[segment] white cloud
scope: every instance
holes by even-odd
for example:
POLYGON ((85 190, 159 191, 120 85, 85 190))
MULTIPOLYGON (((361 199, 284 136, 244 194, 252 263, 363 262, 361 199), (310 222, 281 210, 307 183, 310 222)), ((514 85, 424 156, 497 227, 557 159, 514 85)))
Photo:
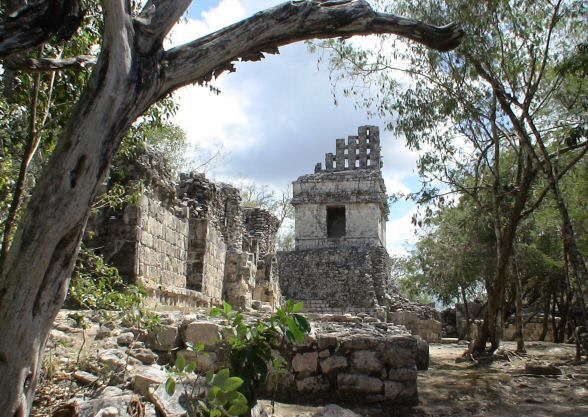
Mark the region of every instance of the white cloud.
POLYGON ((217 6, 207 11, 202 11, 200 19, 194 19, 190 18, 181 21, 174 27, 165 43, 165 47, 169 48, 189 42, 241 20, 246 17, 247 14, 240 0, 221 0, 217 6))
POLYGON ((411 222, 413 216, 416 212, 416 209, 412 209, 403 216, 392 220, 387 223, 386 232, 386 244, 388 252, 392 255, 396 255, 398 256, 407 254, 410 247, 416 243, 418 239, 416 238, 414 227, 411 222))
MULTIPOLYGON (((246 180, 265 185, 278 192, 301 175, 312 173, 315 163, 324 161, 324 153, 335 151, 335 139, 356 134, 358 126, 368 124, 380 125, 384 166, 383 173, 389 193, 410 191, 409 180, 414 178, 416 155, 405 148, 403 140, 395 139, 391 133, 383 130, 387 120, 367 119, 365 111, 356 110, 352 99, 338 96, 339 106, 334 106, 328 74, 317 70, 316 56, 309 54, 305 45, 299 44, 280 48, 279 56, 269 56, 261 62, 249 63, 238 63, 236 73, 222 76, 212 84, 222 91, 218 97, 203 87, 190 86, 182 89, 175 95, 180 107, 174 121, 186 131, 189 141, 198 148, 201 160, 212 154, 221 146, 226 158, 208 175, 213 178, 227 181, 246 180)), ((233 0, 221 0, 217 7, 201 12, 199 19, 190 19, 175 28, 168 46, 184 43, 235 22, 265 7, 281 3, 281 0, 263 0, 252 2, 233 0)), ((406 204, 399 208, 392 207, 391 220, 388 225, 388 251, 395 254, 405 252, 404 241, 414 242, 410 221, 412 214, 410 205, 406 204)), ((368 38, 363 44, 373 44, 375 38, 368 38)))

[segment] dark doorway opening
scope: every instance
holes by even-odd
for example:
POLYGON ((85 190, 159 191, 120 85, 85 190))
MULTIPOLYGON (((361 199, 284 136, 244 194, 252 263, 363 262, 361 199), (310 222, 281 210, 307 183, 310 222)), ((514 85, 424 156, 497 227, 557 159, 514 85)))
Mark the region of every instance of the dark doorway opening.
POLYGON ((327 238, 337 238, 345 236, 346 232, 346 227, 345 206, 340 206, 336 207, 327 207, 327 238))

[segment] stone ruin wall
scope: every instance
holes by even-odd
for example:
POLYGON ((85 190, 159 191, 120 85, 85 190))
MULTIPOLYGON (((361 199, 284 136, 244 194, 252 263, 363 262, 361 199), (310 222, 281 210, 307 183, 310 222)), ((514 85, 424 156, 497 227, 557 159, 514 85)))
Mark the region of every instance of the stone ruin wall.
POLYGON ((267 304, 269 309, 279 305, 281 300, 275 265, 274 247, 278 221, 274 216, 263 210, 242 209, 239 191, 229 184, 213 183, 200 174, 182 174, 178 183, 174 183, 164 160, 153 152, 147 151, 134 161, 125 163, 126 181, 139 180, 145 185, 137 203, 128 205, 122 211, 106 210, 90 220, 86 236, 86 244, 99 250, 129 282, 144 284, 153 300, 164 304, 181 306, 218 305, 224 300, 243 310, 267 304))
MULTIPOLYGON (((343 404, 351 404, 414 405, 418 403, 417 370, 427 370, 429 363, 429 345, 417 336, 410 335, 401 327, 369 317, 349 316, 340 317, 335 321, 323 316, 319 321, 310 321, 313 331, 302 342, 292 343, 283 342, 276 350, 284 360, 284 368, 279 371, 271 369, 267 384, 260 393, 261 398, 272 398, 279 401, 313 402, 322 403, 332 401, 343 404)), ((179 318, 168 317, 165 324, 157 329, 144 340, 147 346, 172 363, 180 353, 189 361, 198 358, 198 370, 205 372, 211 370, 217 371, 228 366, 228 350, 220 340, 223 334, 229 333, 225 322, 220 319, 200 317, 196 314, 179 318), (198 355, 187 349, 188 344, 204 344, 205 355, 198 355)))
POLYGON ((176 213, 162 205, 160 201, 142 195, 139 204, 127 207, 125 211, 135 212, 139 215, 136 219, 137 223, 135 227, 140 229, 138 234, 136 264, 137 262, 137 279, 145 282, 149 281, 156 285, 167 285, 182 288, 186 287, 186 266, 189 226, 185 216, 181 217, 176 213))
POLYGON ((381 280, 390 277, 385 271, 390 269, 389 258, 382 253, 386 250, 378 246, 367 250, 363 248, 351 248, 308 250, 300 250, 288 252, 278 252, 278 259, 280 282, 282 290, 288 297, 305 302, 305 312, 321 312, 325 313, 366 312, 382 316, 385 295, 382 290, 386 284, 381 280))
MULTIPOLYGON (((455 328, 455 335, 462 340, 473 340, 477 338, 478 334, 478 324, 480 324, 484 316, 486 303, 478 302, 468 302, 468 309, 470 320, 469 329, 467 323, 465 306, 462 302, 455 305, 455 323, 451 323, 455 328)), ((544 328, 544 314, 535 312, 535 314, 531 313, 523 313, 523 332, 525 341, 541 341, 544 328)), ((508 341, 515 341, 516 327, 513 321, 515 317, 511 316, 508 322, 504 323, 502 339, 508 341)), ((553 322, 551 317, 547 319, 546 333, 543 341, 554 342, 553 331, 553 322)), ((560 318, 556 316, 556 325, 559 325, 560 318)))

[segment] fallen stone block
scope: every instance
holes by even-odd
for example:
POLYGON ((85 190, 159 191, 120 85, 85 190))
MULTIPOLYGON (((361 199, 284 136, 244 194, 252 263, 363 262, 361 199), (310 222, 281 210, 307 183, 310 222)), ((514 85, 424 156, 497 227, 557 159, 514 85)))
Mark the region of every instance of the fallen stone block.
POLYGON ((168 377, 168 374, 163 370, 157 366, 150 367, 144 367, 139 369, 135 372, 133 384, 133 388, 134 392, 143 396, 147 396, 149 387, 155 385, 164 384, 168 377))

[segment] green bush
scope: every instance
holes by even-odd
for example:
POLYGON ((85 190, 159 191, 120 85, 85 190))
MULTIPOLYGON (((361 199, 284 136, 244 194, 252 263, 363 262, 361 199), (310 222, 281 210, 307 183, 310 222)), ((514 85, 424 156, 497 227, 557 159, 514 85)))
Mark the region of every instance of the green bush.
MULTIPOLYGON (((229 355, 230 369, 224 369, 215 374, 211 372, 206 374, 208 389, 206 394, 194 391, 188 392, 183 384, 189 416, 237 416, 247 414, 256 403, 258 390, 267 380, 270 365, 276 369, 284 366, 285 361, 274 353, 285 339, 290 342, 301 342, 310 330, 310 323, 299 313, 303 307, 303 302, 298 303, 288 300, 284 308, 280 309, 267 320, 260 320, 249 324, 242 313, 234 310, 230 304, 224 303, 223 309, 213 308, 210 315, 226 318, 233 335, 225 340, 230 350, 229 355)), ((177 383, 196 377, 197 361, 187 363, 182 355, 178 355, 176 362, 169 372, 169 377, 165 385, 166 391, 170 396, 175 392, 177 383)), ((195 350, 197 359, 205 347, 200 345, 195 347, 189 346, 189 350, 195 350)))
POLYGON ((111 310, 123 312, 122 320, 132 325, 142 325, 148 328, 156 326, 158 322, 157 316, 146 311, 143 305, 147 293, 143 287, 125 283, 116 268, 108 264, 101 255, 83 245, 79 252, 69 291, 69 301, 74 303, 78 307, 85 309, 104 311, 111 310))

